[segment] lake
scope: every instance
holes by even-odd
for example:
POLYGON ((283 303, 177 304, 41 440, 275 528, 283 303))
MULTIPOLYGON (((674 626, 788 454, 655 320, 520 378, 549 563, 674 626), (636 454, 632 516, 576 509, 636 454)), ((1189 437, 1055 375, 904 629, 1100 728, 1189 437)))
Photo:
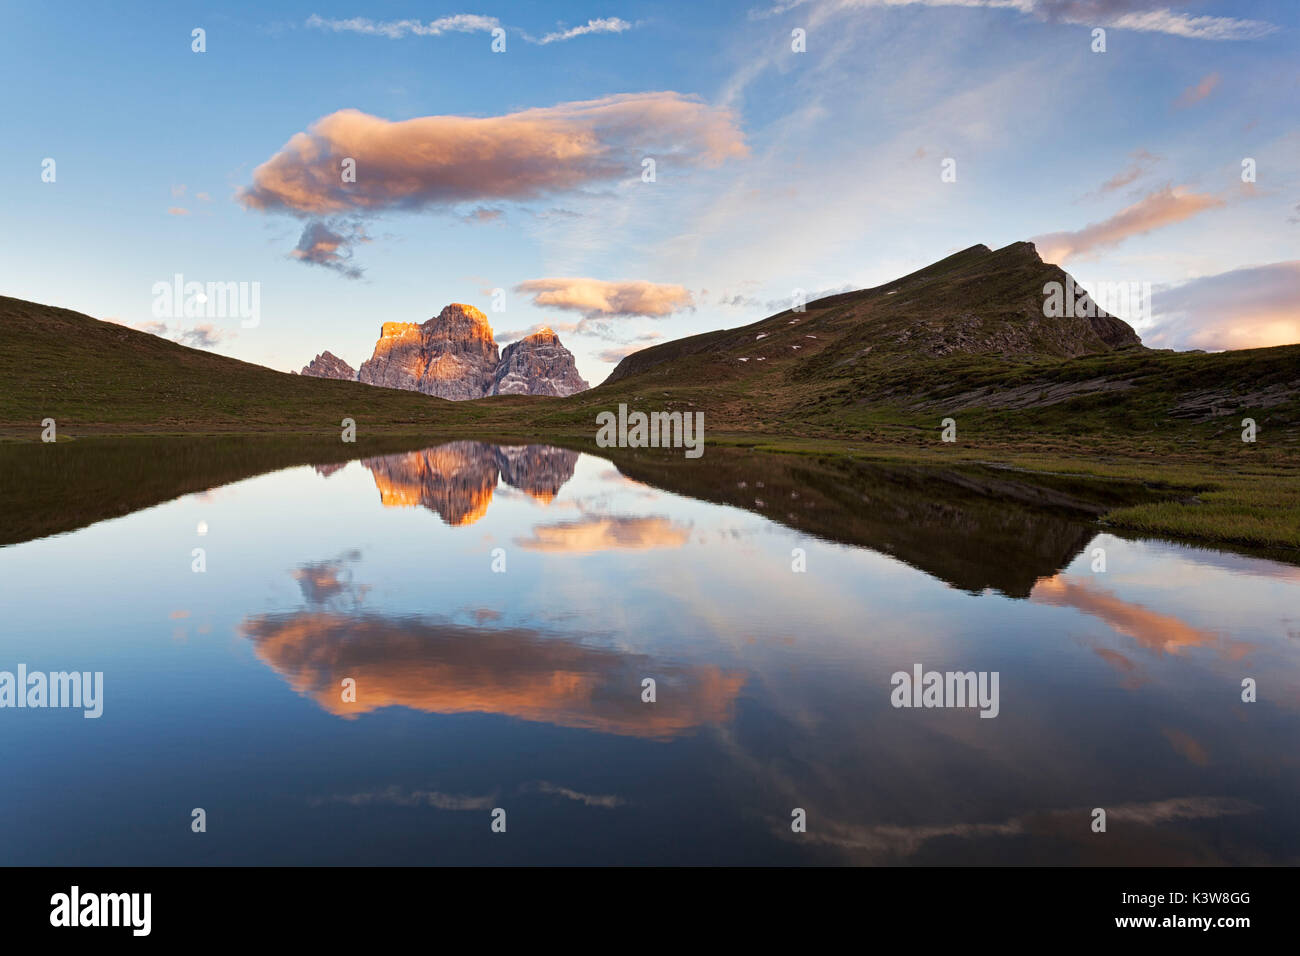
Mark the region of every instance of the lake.
POLYGON ((103 673, 101 716, 51 707, 0 708, 0 864, 1266 864, 1300 859, 1300 568, 1280 560, 1110 534, 1095 516, 1144 489, 986 468, 948 470, 710 448, 696 461, 677 454, 597 455, 561 448, 456 441, 311 466, 250 453, 246 468, 209 459, 192 444, 117 447, 72 466, 71 451, 23 448, 30 469, 9 474, 0 671, 103 673), (953 696, 968 673, 986 701, 953 696))

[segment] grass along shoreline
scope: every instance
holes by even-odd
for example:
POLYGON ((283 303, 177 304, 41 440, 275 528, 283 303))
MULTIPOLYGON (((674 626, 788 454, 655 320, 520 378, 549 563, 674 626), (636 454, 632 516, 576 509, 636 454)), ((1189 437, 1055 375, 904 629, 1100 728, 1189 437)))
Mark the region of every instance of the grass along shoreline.
MULTIPOLYGON (((767 432, 706 433, 705 456, 683 467, 708 467, 708 445, 772 454, 853 459, 883 465, 956 469, 986 467, 1039 476, 1137 483, 1157 493, 1158 500, 1113 508, 1097 520, 1101 528, 1195 544, 1246 549, 1300 565, 1300 466, 1286 452, 1228 449, 1219 455, 1191 454, 1174 442, 1140 450, 1117 447, 1114 441, 1058 441, 1044 438, 1022 445, 942 444, 934 433, 923 443, 893 434, 893 441, 817 438, 767 432)), ((370 455, 412 450, 451 441, 470 440, 503 444, 554 444, 616 460, 616 450, 597 448, 593 430, 584 434, 565 429, 478 427, 460 422, 437 429, 390 427, 359 430, 357 444, 342 443, 338 429, 321 428, 312 433, 279 429, 240 431, 218 427, 204 432, 176 432, 162 426, 125 431, 120 424, 60 430, 58 446, 77 444, 113 449, 125 462, 162 439, 184 458, 220 456, 237 447, 236 461, 227 469, 216 463, 215 475, 246 476, 261 467, 336 463, 370 455)), ((11 426, 0 430, 0 457, 14 494, 34 460, 32 454, 40 454, 39 428, 15 429, 11 426)))

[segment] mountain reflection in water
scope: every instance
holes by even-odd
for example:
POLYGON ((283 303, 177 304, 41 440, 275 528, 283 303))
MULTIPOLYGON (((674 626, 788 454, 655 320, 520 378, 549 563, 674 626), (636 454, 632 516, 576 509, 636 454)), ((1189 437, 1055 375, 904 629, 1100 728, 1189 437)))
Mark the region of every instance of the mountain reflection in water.
POLYGON ((362 464, 372 472, 382 503, 388 507, 421 506, 434 511, 449 525, 471 525, 485 514, 499 480, 544 502, 552 501, 562 485, 572 477, 578 456, 577 452, 546 446, 498 446, 469 441, 459 441, 420 451, 363 459, 362 464))
POLYGON ((339 462, 338 450, 215 439, 211 442, 43 449, 1 493, 9 546, 0 549, 7 592, 9 664, 104 671, 105 715, 95 722, 26 710, 0 718, 13 784, 0 790, 0 815, 13 823, 0 863, 1024 863, 1129 865, 1294 862, 1300 854, 1300 764, 1293 747, 1300 723, 1300 569, 1277 561, 1108 534, 1094 519, 1108 508, 1150 495, 1142 486, 971 466, 931 467, 710 447, 703 459, 610 449, 599 457, 557 447, 454 441, 414 450, 384 439, 339 462), (892 673, 923 668, 999 673, 1001 702, 996 720, 964 708, 896 709, 889 703, 892 673), (223 838, 199 844, 172 823, 202 801, 223 838), (509 839, 485 840, 487 811, 509 809, 509 839), (77 601, 48 601, 48 581, 77 578, 77 601), (1107 808, 1108 834, 1090 831, 1091 810, 1107 808), (807 810, 808 832, 790 831, 793 807, 807 810), (1241 701, 1242 679, 1258 681, 1258 703, 1241 701), (193 548, 206 550, 206 573, 191 572, 193 548), (1107 571, 1092 570, 1095 550, 1105 550, 1107 571))

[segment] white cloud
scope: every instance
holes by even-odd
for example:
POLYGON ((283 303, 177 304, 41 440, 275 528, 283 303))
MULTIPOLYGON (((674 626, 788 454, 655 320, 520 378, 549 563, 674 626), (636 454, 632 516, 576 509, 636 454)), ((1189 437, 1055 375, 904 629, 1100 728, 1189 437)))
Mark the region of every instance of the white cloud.
POLYGON ((438 18, 427 22, 414 19, 377 21, 364 17, 356 17, 345 19, 326 19, 313 14, 306 20, 306 25, 313 28, 339 33, 346 32, 397 39, 409 36, 439 36, 450 33, 490 32, 501 25, 497 18, 470 14, 460 14, 438 18))
MULTIPOLYGON (((313 14, 305 21, 308 27, 336 33, 351 33, 397 39, 412 37, 437 37, 452 33, 489 33, 503 26, 498 18, 473 14, 457 14, 426 21, 411 19, 377 21, 367 17, 355 17, 343 19, 329 19, 313 14)), ((586 24, 547 33, 540 37, 535 37, 521 30, 516 31, 527 42, 539 45, 547 45, 593 34, 617 34, 631 30, 636 25, 618 17, 590 18, 586 24)))
POLYGON ((909 6, 973 8, 1008 10, 1050 21, 1141 32, 1154 32, 1191 39, 1219 41, 1241 41, 1258 39, 1277 31, 1278 27, 1265 21, 1219 16, 1196 16, 1171 10, 1160 0, 827 0, 819 3, 814 0, 788 0, 767 9, 751 11, 751 19, 763 19, 808 6, 821 13, 853 9, 909 6))
POLYGON ((590 19, 587 24, 566 30, 549 33, 535 40, 525 34, 525 38, 540 45, 566 41, 584 35, 600 33, 621 33, 632 29, 634 24, 617 17, 590 19))

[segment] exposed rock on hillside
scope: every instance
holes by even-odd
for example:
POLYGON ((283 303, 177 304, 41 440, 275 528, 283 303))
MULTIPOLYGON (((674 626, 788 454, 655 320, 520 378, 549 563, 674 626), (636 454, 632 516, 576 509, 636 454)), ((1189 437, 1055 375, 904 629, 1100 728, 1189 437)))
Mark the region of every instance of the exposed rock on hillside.
POLYGON ((320 354, 301 370, 301 374, 307 376, 345 380, 356 380, 357 372, 344 361, 327 350, 320 354))
POLYGON ((493 395, 536 394, 558 396, 565 396, 587 389, 590 385, 578 374, 572 354, 561 344, 557 335, 548 327, 506 347, 487 392, 493 395))
POLYGON ((378 386, 407 389, 454 400, 462 400, 483 397, 498 363, 498 351, 487 317, 474 306, 454 303, 421 325, 413 323, 384 323, 372 357, 361 365, 358 381, 378 386))
POLYGON ((487 316, 473 306, 453 303, 425 323, 384 323, 371 358, 364 362, 356 376, 363 383, 384 387, 416 391, 452 400, 469 400, 491 395, 533 395, 566 396, 589 388, 588 383, 578 374, 572 353, 562 345, 552 329, 544 329, 506 347, 500 357, 487 316))

